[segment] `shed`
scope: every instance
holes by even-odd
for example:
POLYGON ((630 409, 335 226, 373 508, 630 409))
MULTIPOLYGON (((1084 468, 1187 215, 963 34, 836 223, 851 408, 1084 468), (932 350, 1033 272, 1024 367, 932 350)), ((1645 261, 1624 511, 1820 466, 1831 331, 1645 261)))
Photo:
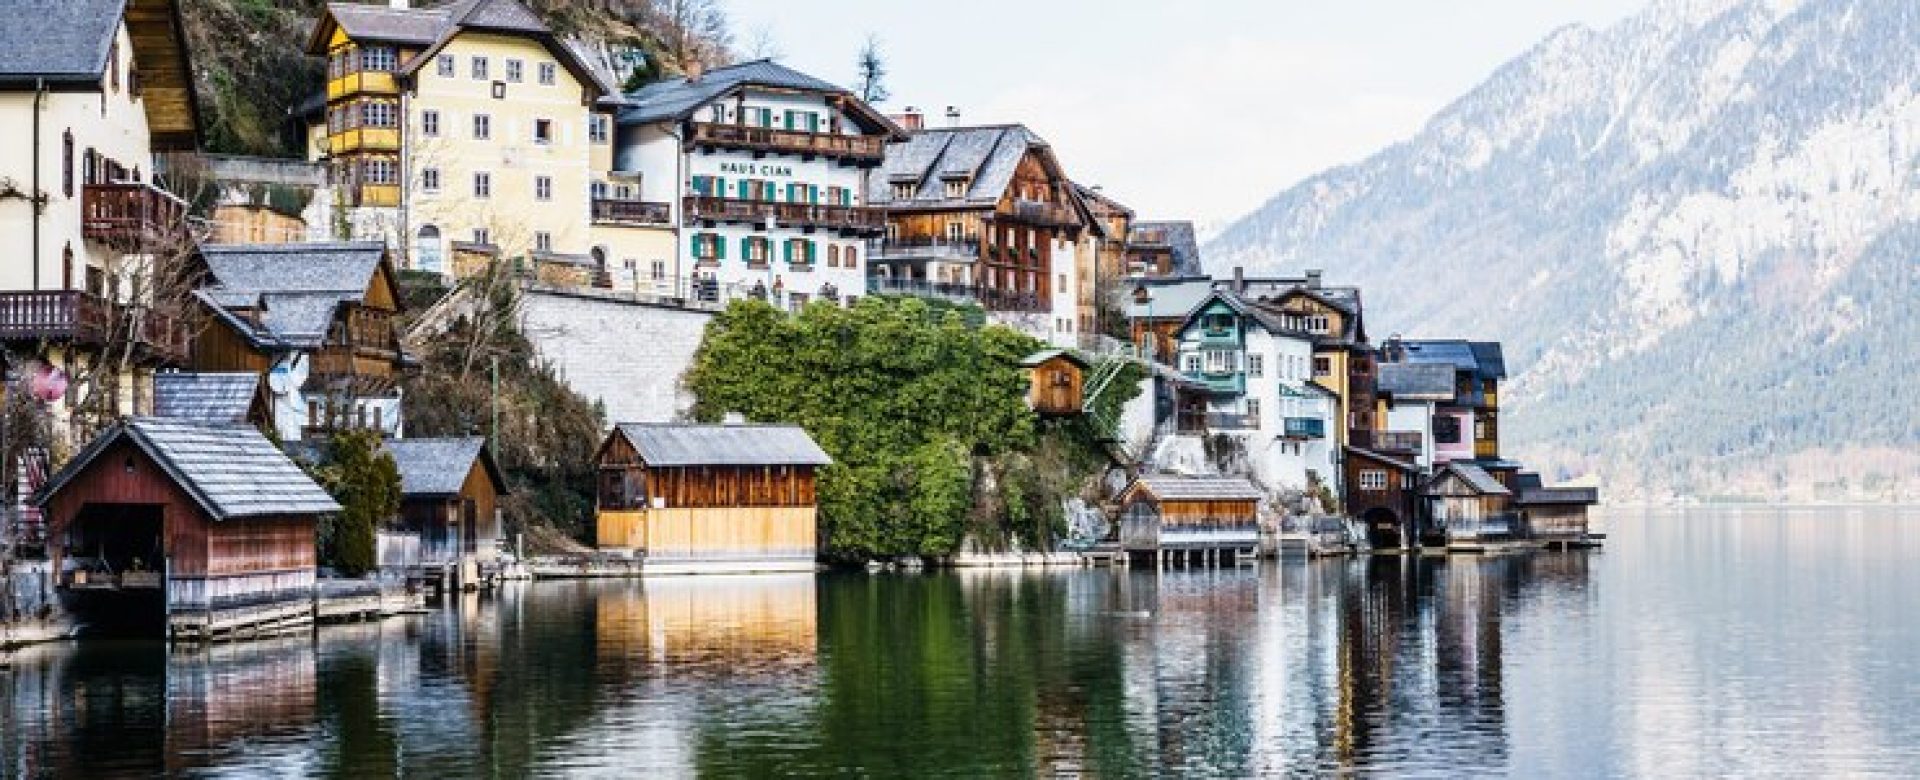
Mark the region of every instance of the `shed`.
POLYGON ((604 442, 596 457, 599 468, 597 546, 644 556, 647 570, 722 571, 812 570, 817 548, 816 473, 833 460, 797 425, 619 424, 604 442))
POLYGON ((1255 554, 1258 544, 1258 508, 1266 493, 1245 478, 1154 475, 1138 477, 1121 495, 1120 544, 1131 555, 1155 555, 1162 551, 1181 552, 1223 551, 1234 556, 1255 554))
POLYGON ((1455 461, 1444 466, 1429 480, 1423 494, 1431 504, 1430 514, 1435 534, 1443 534, 1448 542, 1512 538, 1515 534, 1517 517, 1512 514, 1512 491, 1481 466, 1473 463, 1455 461))
POLYGON ((328 494, 260 432, 248 426, 209 424, 177 419, 137 418, 112 426, 83 449, 52 478, 36 498, 51 522, 51 559, 62 589, 77 596, 76 608, 101 605, 106 613, 124 610, 127 596, 138 599, 142 590, 160 596, 147 613, 171 635, 206 637, 245 626, 310 620, 316 563, 315 532, 318 519, 341 509, 328 494))
POLYGON ((1599 503, 1598 489, 1593 487, 1544 486, 1538 474, 1524 471, 1517 476, 1514 503, 1529 537, 1552 543, 1585 544, 1592 538, 1588 515, 1589 508, 1599 503))
POLYGON ((484 437, 468 437, 400 439, 386 442, 385 449, 393 457, 402 479, 401 531, 419 539, 417 563, 427 566, 461 566, 463 583, 477 581, 477 573, 466 569, 491 565, 497 561, 503 533, 498 500, 508 494, 507 484, 484 437))
POLYGON ((1067 416, 1080 414, 1084 407, 1084 386, 1090 363, 1076 352, 1062 349, 1052 349, 1036 353, 1023 359, 1020 364, 1028 373, 1030 385, 1028 401, 1031 408, 1041 415, 1067 416))

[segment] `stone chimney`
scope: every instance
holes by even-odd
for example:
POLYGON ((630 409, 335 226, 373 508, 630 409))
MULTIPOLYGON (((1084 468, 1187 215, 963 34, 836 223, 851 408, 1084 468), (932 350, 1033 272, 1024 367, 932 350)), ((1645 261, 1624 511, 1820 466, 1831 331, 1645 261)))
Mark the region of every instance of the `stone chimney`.
POLYGON ((1232 285, 1231 290, 1236 294, 1242 294, 1247 290, 1243 267, 1236 265, 1233 269, 1232 285))
POLYGON ((1307 289, 1320 289, 1322 285, 1322 279, 1323 273, 1321 269, 1310 269, 1305 272, 1306 282, 1307 289))
POLYGON ((924 114, 917 108, 913 106, 906 106, 902 113, 888 117, 903 129, 911 133, 921 131, 924 127, 924 114))

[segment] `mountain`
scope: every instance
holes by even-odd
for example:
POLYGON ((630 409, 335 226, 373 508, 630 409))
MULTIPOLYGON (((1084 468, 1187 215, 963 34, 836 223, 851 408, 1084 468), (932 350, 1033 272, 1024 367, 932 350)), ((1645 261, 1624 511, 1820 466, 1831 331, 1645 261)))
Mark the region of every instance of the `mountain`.
POLYGON ((1895 500, 1920 496, 1920 225, 1920 4, 1909 0, 1686 0, 1662 2, 1607 29, 1560 29, 1432 118, 1416 136, 1359 163, 1325 172, 1284 191, 1223 231, 1203 252, 1212 271, 1326 269, 1328 277, 1367 288, 1371 332, 1502 339, 1513 376, 1504 390, 1503 449, 1559 477, 1598 475, 1612 500, 1709 498, 1895 500))

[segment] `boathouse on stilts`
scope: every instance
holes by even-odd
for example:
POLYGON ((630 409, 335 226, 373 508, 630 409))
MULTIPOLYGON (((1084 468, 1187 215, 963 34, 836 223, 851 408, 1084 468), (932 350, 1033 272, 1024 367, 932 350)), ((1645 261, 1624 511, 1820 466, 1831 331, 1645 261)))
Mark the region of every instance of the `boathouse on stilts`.
POLYGON ((311 622, 316 571, 316 529, 319 519, 341 509, 330 496, 259 431, 246 425, 207 424, 177 419, 137 418, 113 425, 68 462, 36 497, 49 522, 49 553, 62 599, 84 624, 97 628, 121 627, 140 635, 190 639, 215 639, 311 622))
POLYGON ((1265 493, 1244 478, 1158 475, 1138 477, 1121 495, 1120 543, 1135 565, 1174 566, 1226 565, 1256 558, 1259 542, 1258 510, 1265 493))

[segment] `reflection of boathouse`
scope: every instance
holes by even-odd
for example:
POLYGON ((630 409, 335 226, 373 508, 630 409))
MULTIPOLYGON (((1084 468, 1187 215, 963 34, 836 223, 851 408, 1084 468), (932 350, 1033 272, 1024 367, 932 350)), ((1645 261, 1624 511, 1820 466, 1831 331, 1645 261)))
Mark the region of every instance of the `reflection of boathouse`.
POLYGON ((1258 506, 1263 497, 1262 491, 1246 479, 1219 477, 1187 477, 1164 475, 1139 477, 1122 495, 1120 542, 1130 556, 1143 557, 1165 554, 1180 557, 1219 555, 1224 558, 1253 557, 1258 547, 1258 506))
POLYGON ((596 537, 600 549, 632 552, 643 557, 649 572, 813 570, 816 562, 816 470, 832 462, 801 427, 785 425, 620 424, 603 444, 597 457, 600 471, 596 537))
POLYGON ((82 621, 158 626, 164 618, 169 636, 204 636, 250 625, 310 620, 316 563, 315 530, 318 516, 340 510, 334 500, 258 431, 250 427, 207 425, 167 419, 138 418, 112 427, 86 447, 52 478, 39 497, 51 527, 50 555, 62 589, 82 621))

